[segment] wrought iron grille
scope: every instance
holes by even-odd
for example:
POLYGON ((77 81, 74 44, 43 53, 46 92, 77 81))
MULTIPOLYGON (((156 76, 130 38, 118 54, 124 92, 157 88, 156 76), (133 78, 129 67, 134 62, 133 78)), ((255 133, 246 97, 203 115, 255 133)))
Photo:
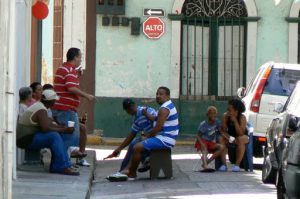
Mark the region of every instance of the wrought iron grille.
POLYGON ((185 16, 182 21, 181 68, 181 98, 194 99, 208 99, 225 100, 231 98, 236 95, 236 90, 245 84, 246 76, 246 42, 247 22, 245 19, 247 16, 247 11, 244 2, 240 0, 186 0, 182 12, 185 16))
POLYGON ((244 1, 240 0, 187 0, 184 5, 182 13, 187 16, 209 17, 247 17, 247 11, 245 6, 244 1))

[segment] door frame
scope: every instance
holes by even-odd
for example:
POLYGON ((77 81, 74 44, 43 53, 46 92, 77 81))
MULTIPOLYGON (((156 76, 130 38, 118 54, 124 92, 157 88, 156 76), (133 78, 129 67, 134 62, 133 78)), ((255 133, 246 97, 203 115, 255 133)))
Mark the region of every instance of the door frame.
MULTIPOLYGON (((171 69, 170 73, 174 78, 171 79, 171 84, 175 91, 173 95, 174 98, 180 98, 180 67, 181 59, 180 61, 181 53, 181 21, 177 20, 172 20, 172 29, 171 52, 171 65, 170 69, 171 69)), ((256 64, 257 28, 257 21, 248 21, 247 27, 247 45, 246 50, 247 54, 246 61, 246 73, 247 75, 246 80, 247 85, 255 73, 256 69, 256 64)), ((254 0, 248 0, 244 1, 247 9, 248 17, 257 17, 257 8, 254 0)), ((182 8, 185 2, 184 0, 175 0, 173 6, 172 10, 172 14, 181 14, 182 8)))

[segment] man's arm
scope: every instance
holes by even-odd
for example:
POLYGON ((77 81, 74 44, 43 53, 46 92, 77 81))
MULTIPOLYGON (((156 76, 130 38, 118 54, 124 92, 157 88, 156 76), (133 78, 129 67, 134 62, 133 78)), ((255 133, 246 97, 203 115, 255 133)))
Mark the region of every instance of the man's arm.
POLYGON ((133 139, 134 139, 136 135, 130 132, 127 136, 126 138, 117 149, 115 149, 113 153, 118 154, 119 154, 121 150, 122 150, 131 143, 133 139))
POLYGON ((32 119, 33 121, 38 123, 42 131, 45 132, 54 131, 64 133, 73 133, 74 129, 73 127, 65 127, 54 124, 53 124, 51 119, 49 118, 46 110, 38 110, 32 117, 32 119))
POLYGON ((90 101, 91 101, 95 99, 95 96, 94 96, 83 91, 76 87, 69 87, 68 90, 69 91, 75 94, 85 98, 89 100, 90 101))
POLYGON ((156 125, 153 129, 153 130, 146 134, 145 137, 147 138, 156 136, 158 132, 159 133, 162 129, 164 124, 170 112, 167 108, 161 108, 158 113, 158 117, 156 125))

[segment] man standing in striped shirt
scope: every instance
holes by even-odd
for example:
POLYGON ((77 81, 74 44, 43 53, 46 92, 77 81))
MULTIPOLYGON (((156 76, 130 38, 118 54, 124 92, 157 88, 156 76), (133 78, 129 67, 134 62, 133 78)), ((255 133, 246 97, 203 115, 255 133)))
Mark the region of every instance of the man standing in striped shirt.
MULTIPOLYGON (((59 95, 60 99, 56 101, 54 106, 52 108, 53 119, 61 125, 67 126, 69 120, 75 122, 74 130, 73 134, 63 134, 61 135, 65 143, 66 147, 75 146, 79 146, 79 137, 80 133, 78 116, 76 110, 80 103, 80 97, 83 97, 92 102, 96 97, 81 90, 80 89, 80 83, 77 69, 81 64, 82 59, 82 55, 79 48, 70 48, 67 53, 67 62, 63 63, 57 70, 55 75, 54 84, 54 89, 58 95, 59 95)), ((85 155, 80 153, 78 150, 78 157, 85 155)))
MULTIPOLYGON (((128 98, 123 100, 123 109, 130 115, 134 116, 134 121, 131 128, 131 131, 126 138, 117 149, 114 150, 112 154, 107 157, 109 158, 118 156, 122 149, 123 149, 129 145, 126 155, 123 161, 122 162, 119 172, 111 176, 118 177, 122 176, 121 172, 126 172, 125 170, 128 166, 132 156, 133 148, 137 143, 142 141, 142 137, 135 138, 136 136, 139 132, 143 132, 145 134, 144 135, 152 131, 153 129, 153 123, 157 116, 157 113, 153 108, 149 107, 137 106, 135 102, 132 99, 128 98)), ((144 157, 148 155, 144 154, 144 157)))
POLYGON ((134 146, 132 159, 131 164, 129 170, 128 179, 131 180, 136 178, 136 170, 141 159, 143 151, 150 151, 153 149, 157 149, 172 148, 175 144, 179 131, 179 127, 178 116, 177 111, 174 105, 170 99, 170 90, 166 87, 159 87, 156 93, 156 99, 157 103, 161 106, 158 112, 158 116, 155 124, 153 130, 146 134, 143 141, 138 143, 134 146))

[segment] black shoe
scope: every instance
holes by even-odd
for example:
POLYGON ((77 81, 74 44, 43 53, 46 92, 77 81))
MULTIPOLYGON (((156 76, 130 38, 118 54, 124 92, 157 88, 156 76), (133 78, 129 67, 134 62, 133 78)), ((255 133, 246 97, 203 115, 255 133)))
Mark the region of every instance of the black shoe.
POLYGON ((140 173, 148 171, 150 168, 150 166, 144 166, 146 167, 142 167, 138 169, 138 172, 142 172, 140 173))

